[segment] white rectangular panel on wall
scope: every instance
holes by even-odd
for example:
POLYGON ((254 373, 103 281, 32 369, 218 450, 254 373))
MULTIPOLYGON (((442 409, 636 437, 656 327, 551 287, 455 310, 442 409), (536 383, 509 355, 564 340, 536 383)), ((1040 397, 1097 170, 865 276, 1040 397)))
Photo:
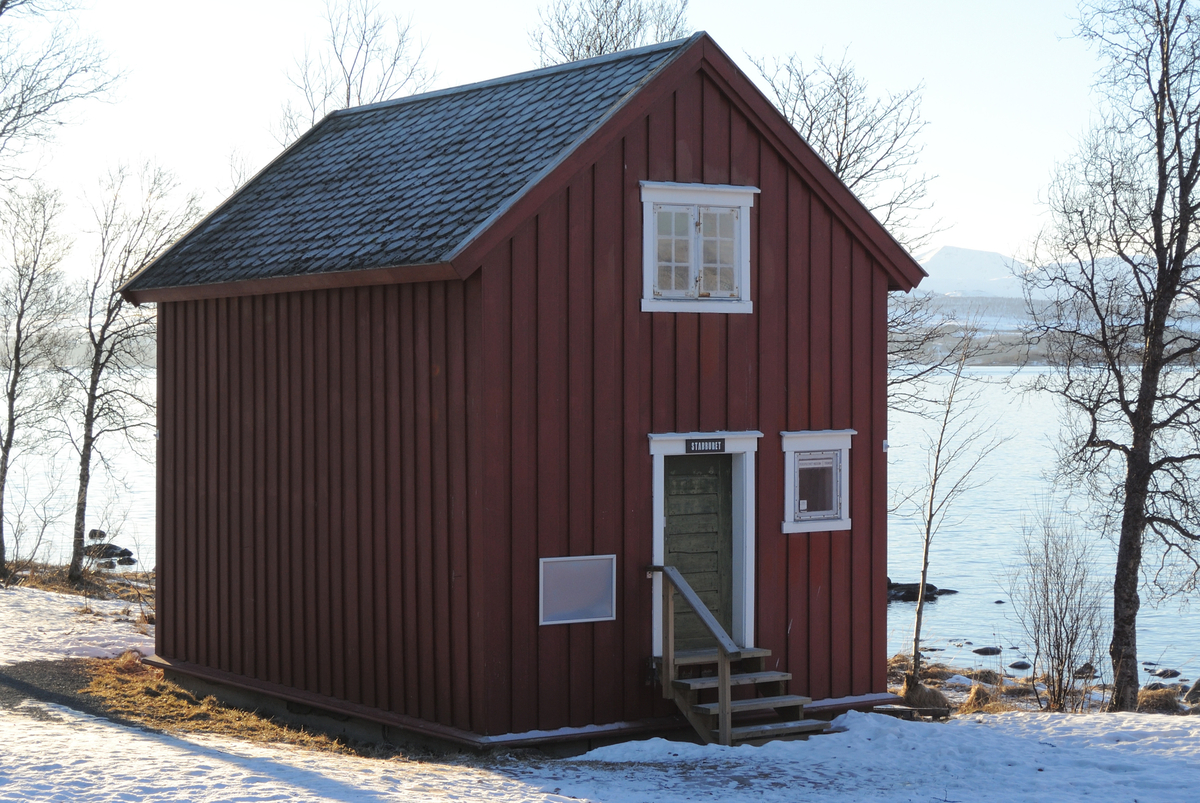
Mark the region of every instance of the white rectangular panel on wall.
POLYGON ((540 559, 540 625, 615 620, 615 577, 616 555, 593 556, 546 558, 540 559))

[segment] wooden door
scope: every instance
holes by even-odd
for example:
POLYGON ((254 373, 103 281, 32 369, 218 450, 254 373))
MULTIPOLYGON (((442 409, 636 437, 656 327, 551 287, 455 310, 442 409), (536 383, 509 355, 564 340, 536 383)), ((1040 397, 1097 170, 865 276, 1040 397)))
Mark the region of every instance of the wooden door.
MULTIPOLYGON (((732 634, 732 454, 669 456, 665 457, 665 522, 664 545, 665 563, 676 567, 728 633, 732 634)), ((715 643, 697 617, 676 592, 676 650, 687 650, 715 647, 715 643)))

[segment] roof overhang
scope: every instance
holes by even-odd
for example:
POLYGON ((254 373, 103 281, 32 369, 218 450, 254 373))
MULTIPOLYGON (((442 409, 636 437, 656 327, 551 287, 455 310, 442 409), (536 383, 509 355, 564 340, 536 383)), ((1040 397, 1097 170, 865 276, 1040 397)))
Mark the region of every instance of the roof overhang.
POLYGON ((123 297, 136 304, 244 296, 375 285, 457 280, 461 278, 448 262, 398 266, 229 282, 136 290, 120 289, 123 297))

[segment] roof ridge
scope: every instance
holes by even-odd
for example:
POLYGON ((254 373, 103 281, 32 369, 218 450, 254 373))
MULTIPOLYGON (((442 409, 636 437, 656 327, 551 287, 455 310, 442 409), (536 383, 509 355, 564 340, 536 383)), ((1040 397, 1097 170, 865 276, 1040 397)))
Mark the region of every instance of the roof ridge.
POLYGON ((602 55, 583 60, 565 63, 458 86, 333 111, 328 116, 343 116, 440 97, 527 80, 533 78, 565 72, 660 51, 680 48, 705 34, 705 31, 698 31, 688 37, 627 50, 602 55))

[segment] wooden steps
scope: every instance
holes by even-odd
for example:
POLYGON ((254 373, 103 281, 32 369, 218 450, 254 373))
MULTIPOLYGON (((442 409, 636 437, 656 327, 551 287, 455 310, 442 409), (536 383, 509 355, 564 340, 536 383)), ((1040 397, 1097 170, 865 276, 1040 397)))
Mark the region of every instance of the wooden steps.
MULTIPOLYGON (((779 695, 781 696, 759 697, 736 700, 732 700, 730 704, 732 712, 736 714, 751 711, 802 707, 811 701, 810 698, 793 695, 779 695)), ((716 715, 719 711, 719 703, 714 702, 694 705, 692 710, 699 714, 716 715)))
MULTIPOLYGON (((771 671, 761 671, 730 674, 730 686, 754 685, 771 682, 785 682, 791 679, 791 675, 787 673, 771 671)), ((700 676, 702 677, 677 679, 672 683, 678 690, 697 691, 707 689, 714 689, 718 687, 719 679, 715 676, 700 676)))
MULTIPOLYGON (((728 700, 729 744, 760 744, 782 739, 806 739, 810 734, 824 732, 830 725, 825 721, 804 719, 804 706, 812 702, 810 698, 785 693, 786 684, 792 678, 789 673, 763 669, 771 653, 767 649, 747 648, 730 655, 729 688, 753 686, 755 696, 728 700)), ((714 698, 714 692, 719 692, 718 652, 714 649, 675 653, 673 679, 670 683, 670 695, 705 743, 721 743, 721 701, 714 698)))
MULTIPOLYGON (((715 664, 718 659, 717 649, 705 649, 703 650, 677 651, 675 655, 675 666, 686 666, 700 664, 715 664)), ((740 650, 739 655, 741 660, 770 657, 772 651, 762 648, 744 648, 740 650)))
POLYGON ((791 677, 790 673, 766 670, 766 662, 771 650, 738 646, 675 566, 654 564, 647 570, 662 573, 662 616, 663 656, 657 668, 664 698, 673 700, 704 742, 726 745, 763 743, 777 739, 804 739, 811 733, 822 732, 830 726, 824 721, 804 720, 803 707, 812 702, 809 698, 787 694, 785 687, 791 677), (679 594, 717 647, 711 649, 676 650, 675 625, 675 593, 679 594), (734 688, 753 687, 754 695, 734 698, 734 688), (751 719, 737 723, 734 718, 751 719))
POLYGON ((745 726, 735 726, 732 730, 732 736, 735 744, 761 739, 765 741, 786 736, 806 735, 825 731, 829 727, 829 723, 818 720, 797 720, 765 723, 745 726))

